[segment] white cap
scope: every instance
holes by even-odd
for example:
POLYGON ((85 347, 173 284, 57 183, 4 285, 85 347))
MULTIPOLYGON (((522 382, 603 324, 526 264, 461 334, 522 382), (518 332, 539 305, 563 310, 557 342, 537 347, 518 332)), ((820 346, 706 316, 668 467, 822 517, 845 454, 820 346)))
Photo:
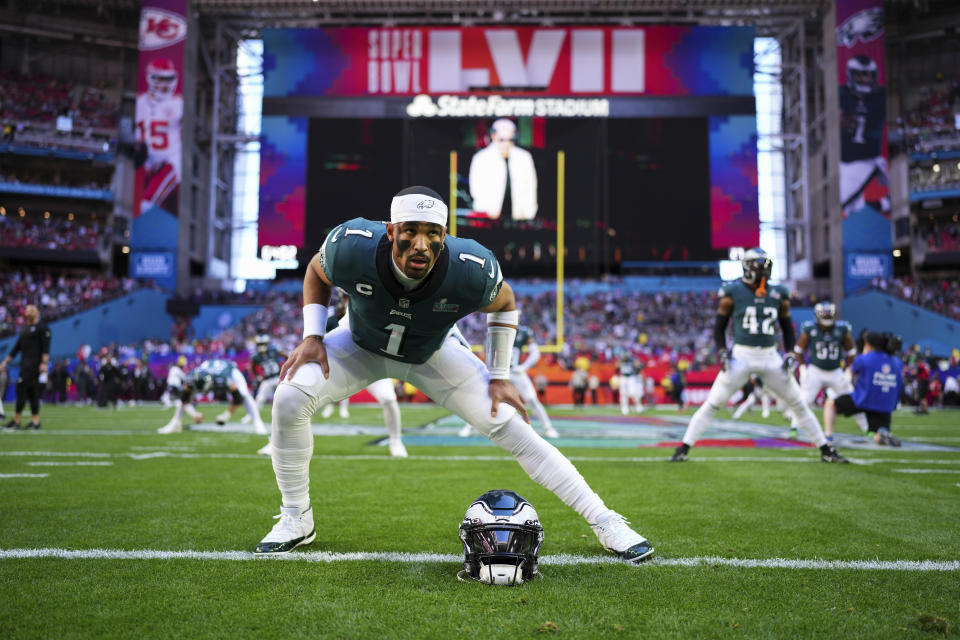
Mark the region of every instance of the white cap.
POLYGON ((391 223, 414 222, 426 222, 440 225, 446 227, 448 219, 448 208, 441 200, 425 194, 409 193, 393 197, 391 205, 391 223))

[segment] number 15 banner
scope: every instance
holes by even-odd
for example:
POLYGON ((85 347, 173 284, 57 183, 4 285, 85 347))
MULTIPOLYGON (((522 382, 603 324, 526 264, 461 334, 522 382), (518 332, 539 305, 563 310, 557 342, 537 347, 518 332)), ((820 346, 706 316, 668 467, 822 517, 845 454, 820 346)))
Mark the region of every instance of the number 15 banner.
POLYGON ((185 17, 187 0, 144 0, 139 24, 139 60, 136 111, 136 128, 137 150, 135 157, 136 171, 133 210, 134 219, 158 206, 175 217, 178 213, 178 201, 182 162, 181 127, 183 112, 182 84, 184 54, 187 25, 185 17))

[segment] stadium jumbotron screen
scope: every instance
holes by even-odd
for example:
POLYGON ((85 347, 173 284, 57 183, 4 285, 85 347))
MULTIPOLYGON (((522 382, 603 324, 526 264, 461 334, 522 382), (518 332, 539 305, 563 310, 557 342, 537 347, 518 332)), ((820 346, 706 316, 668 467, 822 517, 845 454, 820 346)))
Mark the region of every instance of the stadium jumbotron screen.
POLYGON ((457 235, 473 238, 496 251, 507 274, 552 274, 557 261, 558 151, 565 159, 564 201, 566 264, 571 275, 609 271, 625 261, 698 261, 724 258, 729 247, 757 245, 758 227, 755 108, 752 93, 752 29, 667 27, 643 28, 583 27, 543 30, 530 27, 440 29, 428 28, 380 29, 278 30, 265 32, 265 88, 261 167, 260 245, 302 246, 301 261, 312 254, 332 227, 351 217, 385 218, 392 194, 409 184, 425 184, 448 196, 455 171, 457 235), (493 40, 516 56, 490 50, 493 40))

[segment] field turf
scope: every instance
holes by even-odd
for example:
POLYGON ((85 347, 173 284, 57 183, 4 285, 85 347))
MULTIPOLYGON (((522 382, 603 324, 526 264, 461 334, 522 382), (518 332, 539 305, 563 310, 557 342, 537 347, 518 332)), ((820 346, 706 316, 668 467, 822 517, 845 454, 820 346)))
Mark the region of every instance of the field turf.
MULTIPOLYGON (((960 413, 896 414, 894 431, 905 440, 956 447, 941 451, 870 448, 844 451, 855 464, 821 464, 814 449, 694 448, 689 463, 669 464, 670 447, 612 448, 561 447, 608 505, 624 514, 656 546, 656 560, 638 567, 611 561, 585 522, 551 493, 532 482, 512 459, 493 446, 409 446, 410 459, 392 459, 377 435, 317 436, 310 475, 318 539, 285 558, 252 558, 249 553, 274 523, 280 500, 270 461, 254 455, 266 438, 242 433, 191 432, 162 436, 155 433, 172 412, 155 406, 107 410, 44 406, 42 432, 0 432, 0 638, 448 638, 452 637, 663 638, 955 638, 960 617, 960 413), (509 589, 456 581, 462 551, 456 530, 469 502, 494 487, 517 490, 538 509, 545 531, 541 580, 509 589)), ((407 433, 446 415, 440 408, 402 405, 407 433)), ((352 406, 349 424, 381 425, 377 407, 352 406)), ((619 414, 612 408, 589 411, 601 419, 619 414)), ((840 431, 855 433, 853 421, 841 420, 840 431)), ((221 407, 201 408, 211 419, 221 407)))

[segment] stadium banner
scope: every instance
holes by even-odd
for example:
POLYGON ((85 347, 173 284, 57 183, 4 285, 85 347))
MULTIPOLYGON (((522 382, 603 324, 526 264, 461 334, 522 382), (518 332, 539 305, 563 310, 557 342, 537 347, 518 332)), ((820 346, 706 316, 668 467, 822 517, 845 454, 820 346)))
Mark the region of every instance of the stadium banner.
POLYGON ((264 97, 294 96, 331 97, 372 97, 488 93, 537 96, 753 96, 753 39, 756 31, 751 27, 691 27, 681 26, 613 27, 606 26, 562 27, 504 26, 488 27, 413 27, 383 28, 264 29, 264 97))
POLYGON ((182 78, 187 29, 187 0, 143 0, 139 28, 139 57, 137 95, 135 112, 136 128, 135 178, 131 236, 131 267, 156 262, 151 259, 160 250, 174 257, 170 261, 171 272, 164 277, 155 277, 160 286, 173 287, 176 280, 175 268, 178 232, 179 197, 182 161, 181 131, 183 112, 182 78))
POLYGON ((176 273, 176 255, 172 252, 150 252, 144 251, 133 255, 130 271, 132 278, 152 279, 162 284, 171 282, 176 273))
POLYGON ((837 64, 841 143, 839 174, 839 191, 842 208, 845 294, 850 295, 867 285, 873 278, 889 278, 892 273, 892 260, 888 259, 892 247, 891 212, 887 166, 888 157, 885 106, 884 12, 882 0, 836 0, 836 15, 837 64))

